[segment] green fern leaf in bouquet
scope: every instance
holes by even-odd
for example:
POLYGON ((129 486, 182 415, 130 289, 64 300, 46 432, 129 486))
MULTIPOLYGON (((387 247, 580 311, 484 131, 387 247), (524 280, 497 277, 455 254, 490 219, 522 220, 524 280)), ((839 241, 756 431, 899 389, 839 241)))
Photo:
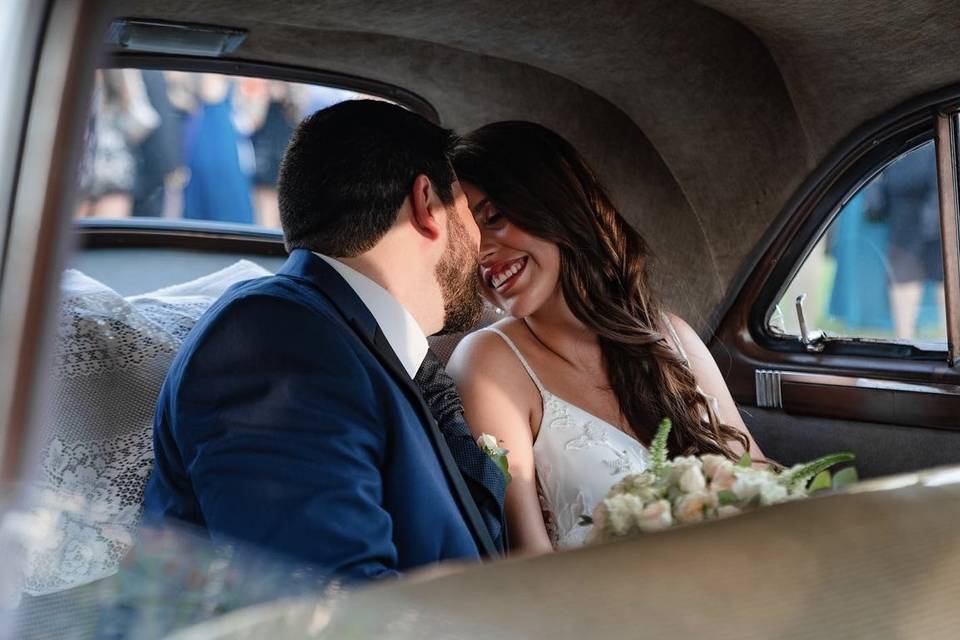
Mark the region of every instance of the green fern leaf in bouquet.
POLYGON ((793 490, 806 489, 808 481, 815 478, 820 474, 836 464, 852 461, 855 457, 852 453, 846 452, 842 452, 823 456, 786 472, 782 475, 782 482, 793 490))
POLYGON ((672 426, 671 419, 665 418, 659 423, 656 435, 652 441, 650 450, 653 466, 654 473, 659 477, 666 466, 668 462, 667 455, 668 454, 667 447, 668 439, 672 426))

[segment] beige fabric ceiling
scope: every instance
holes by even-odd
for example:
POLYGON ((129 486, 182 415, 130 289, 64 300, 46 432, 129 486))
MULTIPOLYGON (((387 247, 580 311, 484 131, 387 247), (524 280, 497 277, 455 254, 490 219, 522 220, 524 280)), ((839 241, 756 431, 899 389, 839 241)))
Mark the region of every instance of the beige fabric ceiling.
POLYGON ((661 260, 658 279, 669 304, 701 328, 729 288, 748 255, 811 168, 858 125, 914 95, 957 81, 960 4, 947 0, 886 3, 822 0, 782 3, 747 0, 598 0, 591 2, 520 0, 502 4, 477 0, 438 0, 429 3, 290 0, 248 1, 135 0, 123 4, 123 15, 221 24, 247 28, 251 34, 236 56, 343 72, 400 85, 424 97, 437 108, 445 124, 463 131, 493 120, 519 118, 540 121, 576 143, 607 182, 624 215, 645 234, 661 260))

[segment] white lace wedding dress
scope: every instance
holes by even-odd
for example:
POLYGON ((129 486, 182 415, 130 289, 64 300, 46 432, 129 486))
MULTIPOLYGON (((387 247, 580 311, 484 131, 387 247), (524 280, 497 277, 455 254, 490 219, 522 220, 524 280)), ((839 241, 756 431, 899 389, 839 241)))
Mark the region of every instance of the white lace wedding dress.
MULTIPOLYGON (((515 354, 541 394, 543 407, 543 417, 533 448, 535 465, 543 509, 548 518, 547 527, 554 549, 569 549, 583 546, 589 527, 580 525, 581 516, 589 515, 611 487, 626 475, 643 472, 650 464, 650 453, 644 445, 618 428, 550 392, 542 383, 514 342, 497 327, 488 327, 482 330, 494 332, 502 338, 515 354)), ((686 355, 671 324, 664 318, 676 348, 686 361, 686 355)), ((708 401, 716 402, 708 395, 708 401)))

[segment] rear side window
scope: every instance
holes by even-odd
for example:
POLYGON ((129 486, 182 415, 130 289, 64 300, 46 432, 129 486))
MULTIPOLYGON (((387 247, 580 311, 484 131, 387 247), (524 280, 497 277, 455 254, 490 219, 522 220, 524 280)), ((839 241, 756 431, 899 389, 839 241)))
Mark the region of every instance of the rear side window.
POLYGON ((769 327, 777 333, 796 337, 800 332, 795 302, 799 295, 807 294, 803 305, 809 331, 819 329, 834 337, 946 344, 943 265, 934 143, 929 141, 896 158, 846 200, 830 226, 811 251, 770 316, 769 327))
POLYGON ((75 218, 151 218, 182 219, 280 228, 276 183, 281 156, 294 129, 305 115, 345 100, 376 97, 343 89, 260 78, 176 71, 129 69, 103 69, 96 71, 96 84, 79 179, 79 195, 75 218))

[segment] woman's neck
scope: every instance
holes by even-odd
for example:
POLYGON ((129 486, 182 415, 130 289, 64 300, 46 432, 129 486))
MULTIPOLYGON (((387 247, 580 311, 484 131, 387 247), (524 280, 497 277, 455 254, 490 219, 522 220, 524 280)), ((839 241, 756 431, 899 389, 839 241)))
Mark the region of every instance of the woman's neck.
POLYGON ((559 290, 549 301, 523 320, 534 339, 544 348, 576 368, 593 369, 596 365, 595 361, 599 350, 599 345, 596 334, 573 314, 559 290))

